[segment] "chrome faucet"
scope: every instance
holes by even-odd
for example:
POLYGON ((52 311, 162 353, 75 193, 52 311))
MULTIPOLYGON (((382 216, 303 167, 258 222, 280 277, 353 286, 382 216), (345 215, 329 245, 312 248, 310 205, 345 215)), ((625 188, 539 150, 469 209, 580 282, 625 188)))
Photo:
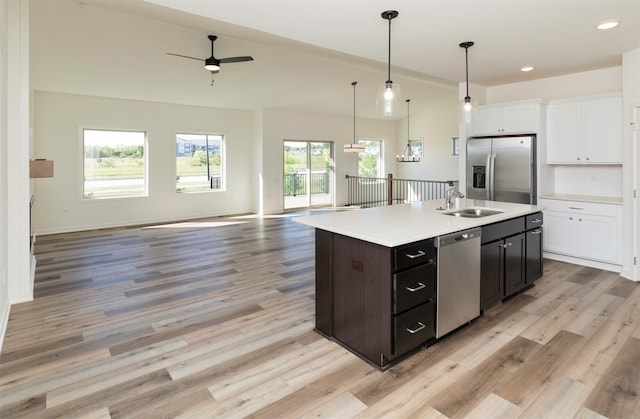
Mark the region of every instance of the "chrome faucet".
POLYGON ((463 194, 454 188, 453 188, 446 191, 445 208, 447 210, 452 208, 453 206, 453 199, 456 198, 464 198, 464 194, 463 194))

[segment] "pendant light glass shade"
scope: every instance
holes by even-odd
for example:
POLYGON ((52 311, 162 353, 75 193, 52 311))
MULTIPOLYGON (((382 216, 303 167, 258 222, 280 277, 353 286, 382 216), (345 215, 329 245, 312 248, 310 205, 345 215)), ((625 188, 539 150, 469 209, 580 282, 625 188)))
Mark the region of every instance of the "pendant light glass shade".
POLYGON ((344 145, 344 152, 351 152, 356 153, 365 151, 365 145, 358 143, 356 135, 356 88, 357 82, 355 81, 350 84, 353 86, 353 143, 344 145))
POLYGON ((376 98, 376 106, 379 114, 386 117, 390 117, 393 116, 399 105, 401 96, 401 92, 400 85, 395 83, 383 83, 378 88, 376 98))
POLYGON ((468 48, 474 45, 474 42, 468 41, 459 44, 460 47, 465 49, 465 60, 466 82, 466 95, 464 99, 464 103, 463 108, 465 112, 469 112, 472 108, 471 99, 469 95, 469 87, 468 64, 468 48))
POLYGON ((387 67, 388 73, 386 82, 378 88, 376 99, 376 105, 378 113, 386 117, 390 117, 394 115, 399 103, 401 94, 399 85, 393 83, 390 76, 391 56, 391 20, 398 16, 398 12, 394 10, 388 10, 381 13, 382 18, 388 21, 388 63, 387 67))

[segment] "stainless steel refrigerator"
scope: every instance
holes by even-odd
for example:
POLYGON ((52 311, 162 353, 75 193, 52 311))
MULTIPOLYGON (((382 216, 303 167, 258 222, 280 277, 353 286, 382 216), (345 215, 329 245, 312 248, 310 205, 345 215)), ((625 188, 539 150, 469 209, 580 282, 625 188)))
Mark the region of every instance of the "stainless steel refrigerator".
POLYGON ((467 198, 531 204, 536 204, 536 136, 528 135, 526 136, 516 136, 485 138, 469 138, 467 142, 467 168, 466 172, 467 192, 467 198))

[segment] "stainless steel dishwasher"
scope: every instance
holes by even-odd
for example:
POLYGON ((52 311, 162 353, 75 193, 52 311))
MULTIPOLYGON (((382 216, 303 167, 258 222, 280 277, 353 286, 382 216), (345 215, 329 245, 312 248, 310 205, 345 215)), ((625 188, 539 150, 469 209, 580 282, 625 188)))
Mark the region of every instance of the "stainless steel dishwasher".
POLYGON ((437 252, 436 338, 440 338, 453 330, 479 316, 480 312, 481 228, 475 228, 450 234, 436 238, 435 245, 437 252))

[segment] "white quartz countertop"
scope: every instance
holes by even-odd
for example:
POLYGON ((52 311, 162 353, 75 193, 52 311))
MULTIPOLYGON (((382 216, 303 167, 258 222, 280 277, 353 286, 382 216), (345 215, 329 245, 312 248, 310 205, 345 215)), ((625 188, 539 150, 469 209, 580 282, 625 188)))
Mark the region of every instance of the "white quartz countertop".
POLYGON ((569 201, 587 202, 598 203, 610 204, 623 205, 622 197, 610 197, 598 196, 586 195, 564 194, 547 194, 539 196, 542 199, 560 200, 569 201))
POLYGON ((455 209, 442 210, 443 200, 427 201, 373 208, 336 211, 321 214, 295 217, 294 221, 320 229, 389 247, 393 247, 492 223, 541 211, 542 207, 531 205, 468 199, 457 199, 457 208, 484 208, 502 211, 501 213, 477 218, 467 218, 445 215, 445 213, 455 211, 455 209))

